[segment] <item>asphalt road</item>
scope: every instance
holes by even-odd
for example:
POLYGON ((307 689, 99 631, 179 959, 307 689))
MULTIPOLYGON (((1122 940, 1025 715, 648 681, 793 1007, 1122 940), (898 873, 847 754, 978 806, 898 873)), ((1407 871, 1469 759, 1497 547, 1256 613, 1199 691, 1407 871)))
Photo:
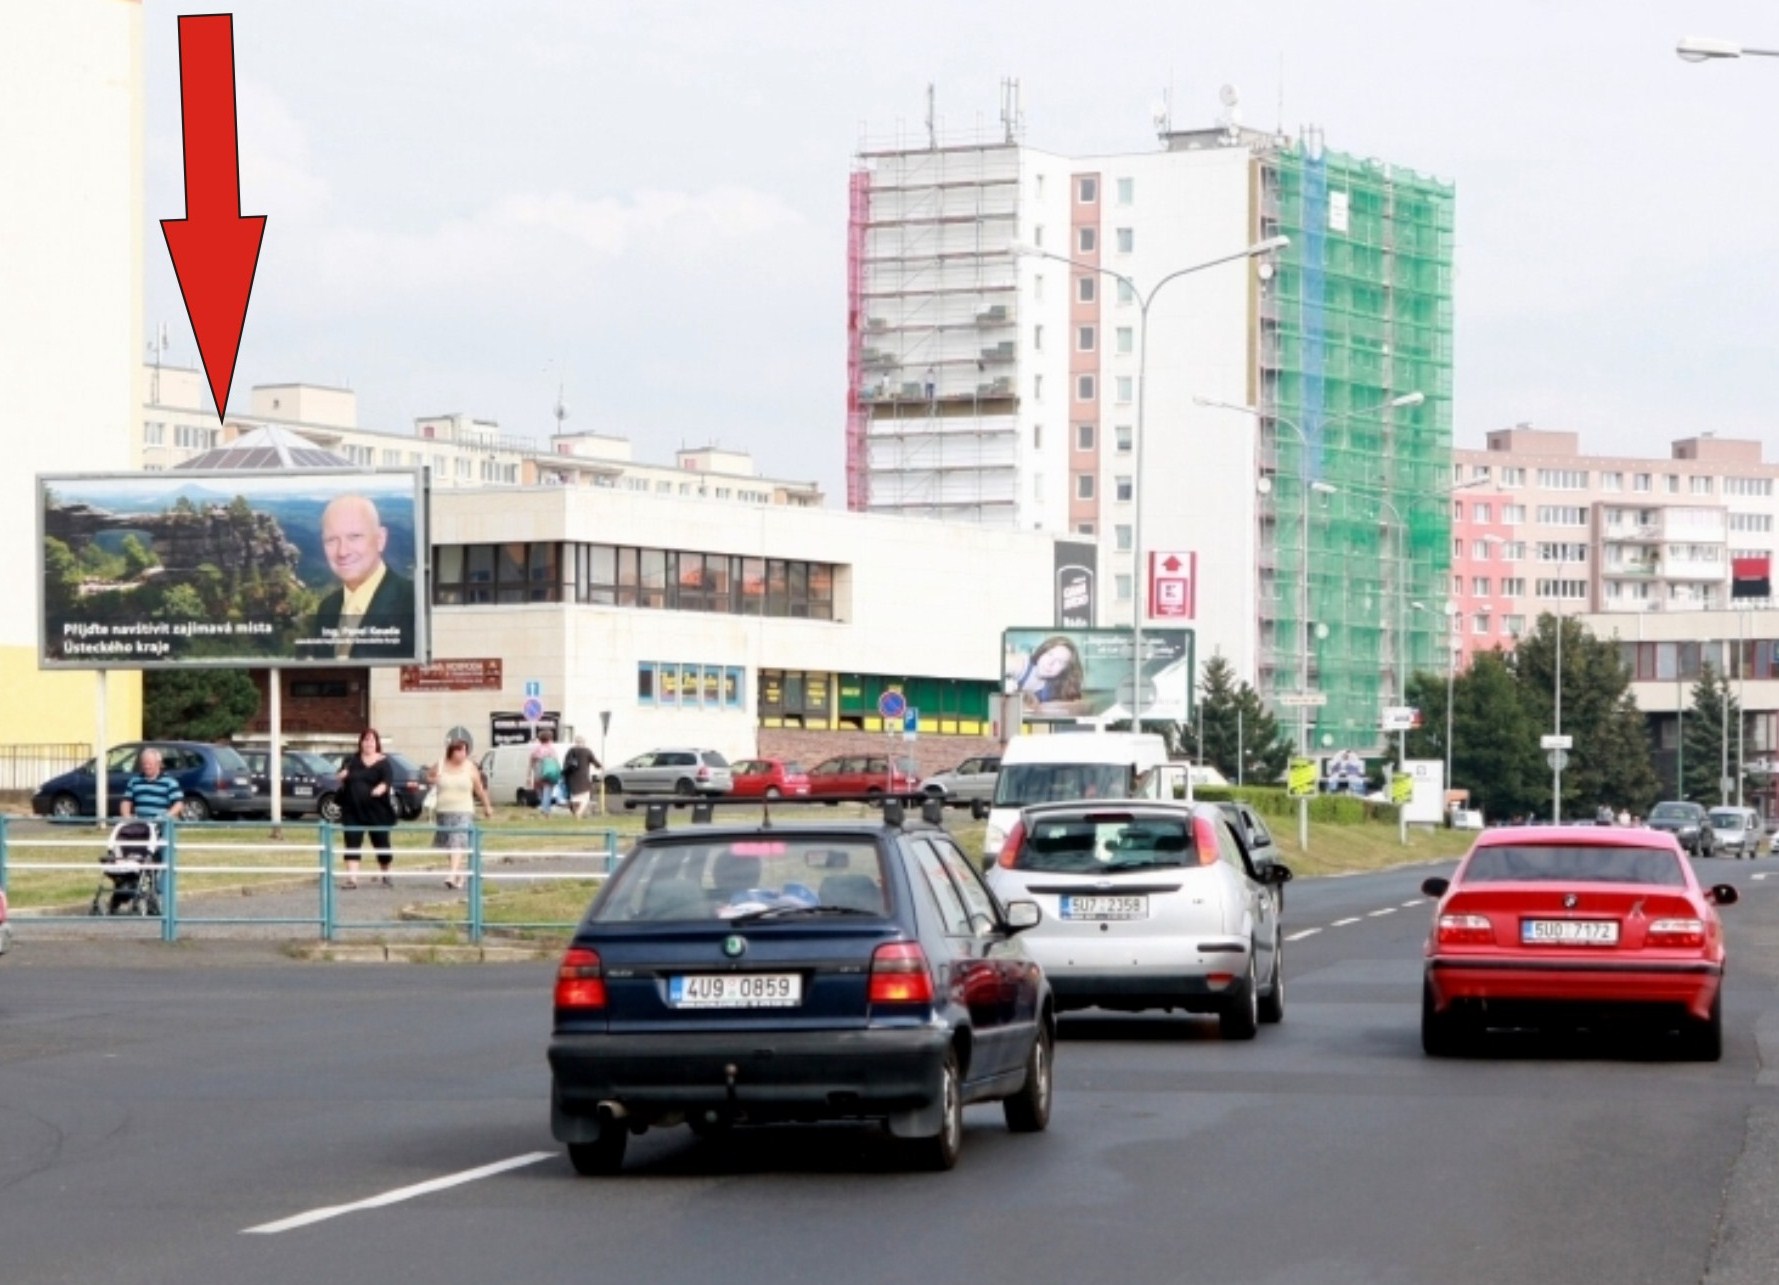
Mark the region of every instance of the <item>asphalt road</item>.
POLYGON ((949 1175, 904 1174, 887 1140, 863 1128, 759 1131, 708 1144, 673 1129, 636 1141, 621 1179, 576 1180, 546 1130, 548 967, 304 966, 251 943, 22 942, 0 965, 0 1281, 105 1283, 672 1282, 905 1281, 1390 1283, 1457 1282, 1771 1282, 1779 1277, 1779 1068, 1763 1073, 1759 1046, 1779 1054, 1779 861, 1701 863, 1746 891, 1731 909, 1726 1060, 1699 1066, 1591 1040, 1506 1040, 1476 1060, 1429 1062, 1418 1050, 1418 952, 1429 912, 1417 884, 1434 867, 1292 884, 1287 905, 1289 1004, 1285 1022, 1248 1044, 1223 1043, 1205 1018, 1084 1015, 1067 1020, 1058 1052, 1056 1112, 1049 1134, 1012 1137, 994 1107, 972 1108, 961 1166, 949 1175))

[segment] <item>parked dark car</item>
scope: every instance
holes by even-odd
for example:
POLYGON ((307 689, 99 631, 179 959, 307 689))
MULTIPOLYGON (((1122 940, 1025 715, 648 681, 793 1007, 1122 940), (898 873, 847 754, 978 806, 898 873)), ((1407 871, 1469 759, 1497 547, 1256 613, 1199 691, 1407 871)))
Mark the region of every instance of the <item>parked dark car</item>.
POLYGON ((953 838, 939 827, 904 820, 893 802, 880 823, 664 827, 646 832, 592 904, 561 963, 554 991, 552 1130, 582 1175, 619 1170, 630 1135, 683 1122, 702 1135, 736 1125, 802 1120, 882 1121, 920 1167, 949 1170, 959 1155, 964 1104, 1000 1099, 1009 1128, 1019 1133, 1046 1128, 1050 1111, 1055 1008, 1047 981, 1016 936, 1041 917, 1033 902, 998 903, 953 838))
MULTIPOLYGON (((407 821, 419 818, 423 809, 423 801, 428 788, 422 768, 404 754, 397 752, 387 752, 394 781, 395 804, 398 820, 407 821)), ((311 755, 319 764, 327 764, 331 771, 330 788, 338 789, 339 775, 345 763, 357 751, 331 751, 311 755)), ((321 809, 322 818, 335 823, 340 819, 337 797, 321 809)))
MULTIPOLYGON (((256 795, 247 763, 233 747, 186 741, 130 742, 111 749, 107 755, 107 801, 111 815, 118 815, 118 804, 130 779, 136 772, 141 750, 152 747, 161 751, 163 771, 178 780, 184 796, 184 816, 186 820, 235 819, 253 815, 263 804, 256 795)), ((45 782, 32 797, 33 814, 66 818, 96 815, 98 780, 93 759, 45 782)))
MULTIPOLYGON (((319 814, 323 798, 333 804, 336 777, 326 760, 294 750, 286 750, 283 754, 282 816, 293 820, 319 814)), ((268 769, 270 753, 267 749, 248 748, 240 751, 250 771, 261 814, 269 817, 271 813, 271 796, 268 769)))
POLYGON ((1715 833, 1710 824, 1707 810, 1700 804, 1681 801, 1665 801, 1657 803, 1650 813, 1647 822, 1649 828, 1673 834, 1682 848, 1695 857, 1708 857, 1715 854, 1715 833))

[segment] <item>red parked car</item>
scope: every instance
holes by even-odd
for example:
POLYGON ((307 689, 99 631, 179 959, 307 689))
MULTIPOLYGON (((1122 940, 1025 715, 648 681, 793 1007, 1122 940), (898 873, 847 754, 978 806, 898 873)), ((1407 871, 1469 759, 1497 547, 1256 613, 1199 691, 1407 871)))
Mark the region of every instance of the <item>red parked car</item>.
POLYGON ((911 792, 919 789, 920 779, 913 759, 901 756, 895 757, 893 775, 890 759, 884 755, 846 755, 828 759, 809 770, 808 777, 811 797, 816 797, 911 792))
POLYGON ((1623 1019, 1656 1020, 1664 1030, 1678 1028, 1682 1055, 1709 1062, 1722 1057, 1721 987, 1726 943, 1716 908, 1739 899, 1731 884, 1702 888, 1675 837, 1660 831, 1583 826, 1504 828, 1480 836, 1451 879, 1429 878, 1421 889, 1438 900, 1426 948, 1421 1043, 1431 1057, 1464 1053, 1489 1028, 1564 1025, 1594 1027, 1623 1019))
POLYGON ((768 798, 809 796, 810 780, 802 765, 792 760, 768 758, 736 761, 731 764, 732 778, 731 798, 763 797, 768 798))

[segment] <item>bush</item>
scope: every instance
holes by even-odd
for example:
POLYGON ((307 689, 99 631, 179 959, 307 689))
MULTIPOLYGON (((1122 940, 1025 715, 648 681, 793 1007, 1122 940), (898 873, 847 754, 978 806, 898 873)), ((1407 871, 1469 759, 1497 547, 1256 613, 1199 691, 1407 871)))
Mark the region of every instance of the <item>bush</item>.
MULTIPOLYGON (((1345 825, 1396 822, 1397 812, 1395 805, 1371 802, 1352 795, 1323 794, 1310 799, 1309 816, 1312 821, 1345 825)), ((1263 816, 1274 818, 1295 818, 1298 805, 1285 789, 1278 787, 1229 786, 1225 787, 1200 786, 1194 789, 1194 800, 1211 803, 1237 801, 1247 803, 1263 816)))

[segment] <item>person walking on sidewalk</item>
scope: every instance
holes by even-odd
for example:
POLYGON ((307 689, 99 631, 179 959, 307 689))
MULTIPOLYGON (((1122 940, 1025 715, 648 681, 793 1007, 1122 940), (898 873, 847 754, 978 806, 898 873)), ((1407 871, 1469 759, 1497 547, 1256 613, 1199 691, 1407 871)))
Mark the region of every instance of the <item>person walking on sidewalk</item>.
POLYGON ((382 748, 380 734, 372 727, 361 732, 357 753, 347 759, 339 774, 342 787, 339 793, 344 835, 346 876, 342 888, 356 889, 362 840, 368 831, 382 874, 382 884, 393 888, 390 830, 396 822, 393 798, 393 770, 382 748))
POLYGON ((552 732, 546 729, 540 731, 530 755, 531 787, 537 797, 539 815, 548 818, 556 804, 567 802, 562 790, 562 766, 552 732))
POLYGON ((563 775, 571 814, 578 818, 587 815, 590 809, 594 772, 602 770, 602 766, 587 745, 586 736, 577 736, 574 744, 565 754, 563 760, 563 775))
POLYGON ((474 803, 479 799, 486 817, 492 821, 494 810, 479 768, 469 757, 469 747, 465 741, 459 739, 448 742, 444 759, 428 769, 429 783, 435 788, 437 829, 433 846, 449 851, 451 863, 449 876, 444 883, 447 888, 463 889, 462 864, 470 845, 474 819, 474 803))

